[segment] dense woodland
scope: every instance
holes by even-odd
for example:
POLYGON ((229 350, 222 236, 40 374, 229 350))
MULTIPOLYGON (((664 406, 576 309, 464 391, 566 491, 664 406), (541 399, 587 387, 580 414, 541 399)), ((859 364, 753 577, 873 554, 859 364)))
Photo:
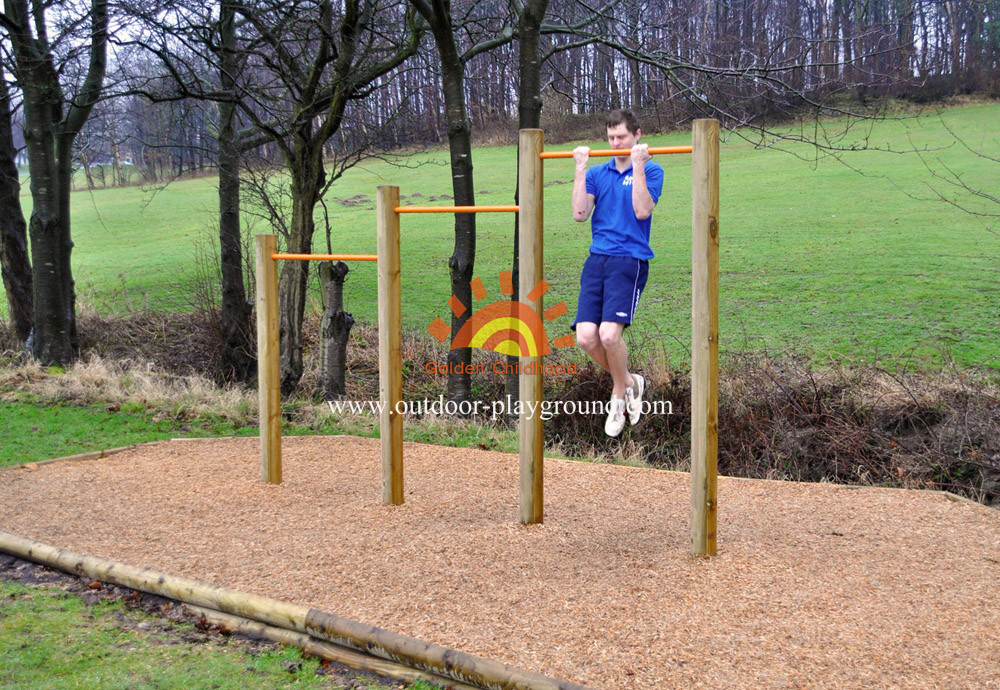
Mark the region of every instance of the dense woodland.
MULTIPOLYGON (((220 320, 226 352, 223 379, 251 381, 256 371, 240 233, 241 194, 260 194, 265 209, 269 203, 254 171, 284 169, 290 178, 290 208, 275 209, 271 222, 289 251, 311 252, 316 229, 313 215, 324 193, 346 168, 379 150, 448 143, 456 204, 475 204, 470 163, 474 136, 509 142, 518 127, 546 126, 554 138, 571 135, 573 124, 619 106, 635 109, 658 131, 684 126, 694 117, 716 117, 727 127, 759 132, 777 121, 841 113, 864 118, 889 99, 932 100, 959 93, 1000 94, 1000 0, 876 0, 595 2, 576 0, 409 0, 241 0, 206 3, 183 0, 96 0, 36 2, 5 0, 0 18, 0 212, 3 276, 12 321, 27 350, 46 363, 68 364, 78 356, 69 195, 75 184, 92 188, 167 181, 200 170, 219 175, 220 320), (33 212, 26 222, 17 200, 24 168, 30 175, 33 212)), ((283 391, 294 390, 302 374, 302 324, 307 274, 303 264, 284 264, 280 283, 283 391)), ((467 302, 475 256, 475 218, 468 214, 455 220, 455 249, 449 265, 454 293, 467 302)), ((455 375, 449 383, 450 398, 469 396, 469 378, 455 375)), ((455 362, 469 361, 469 351, 450 352, 455 362)))
MULTIPOLYGON (((541 39, 543 116, 552 121, 621 107, 654 113, 660 128, 670 128, 703 111, 724 116, 736 123, 795 113, 807 101, 840 92, 859 99, 891 95, 926 101, 954 93, 999 92, 997 68, 1000 58, 1000 2, 852 2, 832 0, 812 2, 673 2, 611 3, 606 8, 574 2, 549 2, 545 22, 574 28, 567 31, 544 31, 541 39)), ((144 40, 126 7, 116 21, 124 38, 112 39, 104 95, 75 143, 75 165, 90 172, 86 184, 110 187, 128 182, 158 182, 216 165, 218 104, 196 99, 154 101, 128 89, 138 77, 149 91, 166 100, 175 92, 171 71, 147 51, 126 49, 144 40)), ((379 144, 394 147, 442 142, 447 132, 440 61, 432 41, 424 40, 413 57, 376 80, 370 94, 352 105, 341 138, 376 128, 386 135, 379 144)), ((501 40, 518 26, 514 2, 455 3, 456 39, 465 49, 481 42, 502 39, 467 62, 465 76, 468 117, 477 131, 509 130, 518 112, 518 40, 501 40)), ((180 42, 165 41, 161 46, 205 82, 218 84, 218 71, 194 50, 185 56, 180 42)), ((13 136, 19 164, 28 164, 22 135, 23 115, 18 107, 13 114, 13 136)), ((403 5, 378 7, 375 25, 405 12, 403 5)), ((265 143, 261 155, 278 160, 278 152, 265 143)), ((5 72, 11 73, 10 52, 5 51, 5 72)), ((331 156, 339 142, 328 143, 331 156)))

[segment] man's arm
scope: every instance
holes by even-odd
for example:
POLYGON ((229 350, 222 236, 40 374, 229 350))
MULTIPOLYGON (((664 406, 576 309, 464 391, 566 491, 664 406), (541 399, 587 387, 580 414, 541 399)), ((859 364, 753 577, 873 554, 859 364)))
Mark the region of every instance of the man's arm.
POLYGON ((576 165, 572 197, 573 217, 578 222, 583 222, 587 220, 594 206, 595 198, 593 194, 588 194, 586 188, 586 176, 589 163, 589 147, 582 146, 574 149, 574 158, 576 165))
POLYGON ((635 215, 638 220, 644 220, 650 217, 655 206, 655 202, 648 189, 645 171, 645 163, 651 160, 647 144, 636 144, 632 149, 631 156, 633 172, 632 179, 632 204, 635 215))

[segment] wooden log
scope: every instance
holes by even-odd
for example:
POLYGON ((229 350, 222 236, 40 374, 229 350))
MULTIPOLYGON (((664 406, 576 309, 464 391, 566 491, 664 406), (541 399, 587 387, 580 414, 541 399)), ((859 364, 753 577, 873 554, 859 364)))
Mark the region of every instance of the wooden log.
POLYGON ((12 465, 0 468, 0 472, 9 470, 28 469, 35 469, 41 466, 59 462, 64 462, 81 461, 106 458, 112 455, 144 446, 160 444, 166 441, 150 441, 126 446, 66 456, 35 461, 17 465, 12 465))
POLYGON ((278 278, 276 262, 271 258, 277 251, 277 238, 273 235, 257 235, 255 248, 256 260, 256 294, 258 365, 259 421, 261 465, 261 478, 264 483, 280 484, 282 480, 279 341, 278 298, 278 278))
POLYGON ((379 306, 379 366, 380 398, 384 405, 380 418, 380 430, 382 473, 382 499, 384 504, 399 505, 404 504, 404 484, 402 446, 402 415, 397 410, 397 405, 402 399, 402 339, 399 217, 395 210, 399 202, 399 188, 394 186, 379 186, 377 191, 378 302, 379 306))
POLYGON ((188 604, 184 607, 203 617, 209 624, 224 627, 229 631, 260 639, 267 639, 279 644, 298 648, 306 655, 338 663, 355 670, 379 674, 384 677, 411 683, 422 681, 459 690, 475 690, 474 686, 463 684, 446 677, 412 668, 399 663, 386 660, 301 633, 273 626, 195 605, 188 604))
POLYGON ((0 531, 0 551, 77 575, 134 589, 240 616, 284 628, 305 632, 305 618, 309 611, 308 607, 290 604, 272 599, 169 575, 158 571, 121 564, 107 559, 84 555, 0 531))
MULTIPOLYGON (((45 464, 49 464, 54 462, 73 461, 79 461, 97 459, 105 457, 105 452, 100 450, 98 451, 93 451, 57 458, 36 461, 26 464, 37 466, 45 464)), ((23 467, 27 465, 22 465, 19 467, 23 467)), ((20 466, 12 466, 16 467, 20 466)))
POLYGON ((931 490, 935 493, 939 493, 949 500, 949 501, 962 503, 984 509, 991 510, 990 506, 961 495, 947 491, 937 491, 931 490))
MULTIPOLYGON (((529 304, 540 316, 544 310, 544 296, 540 294, 532 305, 527 297, 543 277, 543 162, 540 156, 544 146, 544 135, 541 129, 522 129, 519 133, 519 157, 518 182, 520 210, 518 220, 519 246, 519 292, 522 301, 529 304)), ((543 523, 543 470, 544 430, 539 407, 544 397, 543 386, 543 356, 523 357, 519 360, 523 368, 533 364, 533 373, 521 373, 519 377, 519 393, 522 409, 519 419, 520 487, 520 520, 523 525, 543 523)))
POLYGON ((442 646, 407 637, 379 628, 362 624, 337 616, 312 609, 306 623, 307 631, 314 636, 357 649, 364 649, 374 655, 447 676, 478 687, 500 690, 579 690, 580 686, 552 679, 533 673, 520 670, 503 663, 481 658, 442 646))
POLYGON ((698 556, 716 555, 718 420, 718 307, 719 211, 719 122, 713 119, 698 119, 693 122, 692 199, 692 364, 691 378, 692 402, 691 441, 691 554, 698 556))
POLYGON ((306 634, 388 660, 401 663, 481 688, 537 690, 582 690, 583 686, 563 682, 459 651, 401 635, 314 609, 149 570, 121 564, 107 559, 83 555, 0 531, 0 552, 75 574, 257 621, 271 626, 306 634))

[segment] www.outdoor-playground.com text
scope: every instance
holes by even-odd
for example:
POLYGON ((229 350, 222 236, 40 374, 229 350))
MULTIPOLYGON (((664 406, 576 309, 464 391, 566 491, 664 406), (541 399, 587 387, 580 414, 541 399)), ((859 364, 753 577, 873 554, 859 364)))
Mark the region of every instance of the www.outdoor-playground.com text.
MULTIPOLYGON (((538 413, 543 421, 559 414, 585 414, 608 415, 611 402, 591 401, 559 400, 527 401, 513 400, 508 394, 504 400, 484 401, 446 401, 442 394, 437 400, 401 400, 396 403, 395 410, 397 414, 423 415, 427 414, 477 416, 489 413, 494 420, 509 414, 520 416, 523 412, 528 420, 538 413)), ((384 401, 355 401, 340 400, 327 402, 333 415, 348 413, 358 414, 367 413, 380 416, 384 412, 388 403, 384 401)), ((641 414, 672 414, 672 401, 653 401, 643 400, 641 414)))

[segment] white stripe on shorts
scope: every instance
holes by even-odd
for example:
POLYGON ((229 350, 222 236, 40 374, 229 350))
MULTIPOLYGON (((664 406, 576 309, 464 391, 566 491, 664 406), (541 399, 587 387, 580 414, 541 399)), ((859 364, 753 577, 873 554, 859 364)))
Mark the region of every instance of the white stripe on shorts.
POLYGON ((640 270, 640 260, 636 258, 637 265, 636 270, 636 274, 634 282, 633 291, 633 302, 632 304, 630 320, 634 320, 636 310, 639 296, 637 287, 638 277, 640 270))

